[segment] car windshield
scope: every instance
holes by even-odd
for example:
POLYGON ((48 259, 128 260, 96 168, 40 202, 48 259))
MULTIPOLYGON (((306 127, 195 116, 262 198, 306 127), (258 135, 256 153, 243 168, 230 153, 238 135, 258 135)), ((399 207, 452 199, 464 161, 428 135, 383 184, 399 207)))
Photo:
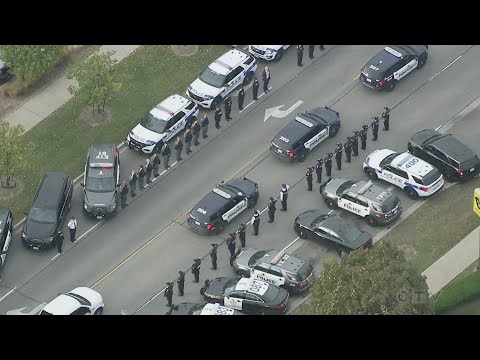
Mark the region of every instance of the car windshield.
POLYGON ((153 115, 149 113, 143 117, 140 122, 140 126, 141 125, 145 128, 151 131, 161 134, 165 132, 167 125, 167 121, 158 119, 153 116, 153 115))
POLYGON ((220 88, 224 85, 226 76, 224 75, 219 74, 207 67, 207 69, 200 75, 199 79, 204 82, 211 86, 218 88, 220 88))
POLYGON ((317 228, 328 216, 329 215, 321 215, 318 217, 312 222, 311 227, 313 228, 317 228))
POLYGON ((238 278, 231 278, 224 286, 224 294, 230 293, 234 291, 237 284, 239 280, 238 278))
POLYGON ((57 219, 57 215, 56 210, 33 207, 30 211, 29 216, 29 220, 39 223, 48 223, 52 224, 56 223, 57 219))
POLYGON ((252 266, 257 263, 259 259, 263 257, 266 253, 267 252, 262 250, 257 252, 249 259, 248 264, 250 266, 252 266))
POLYGON ((432 184, 436 181, 438 180, 441 175, 441 174, 438 169, 434 168, 428 173, 424 176, 423 177, 422 181, 423 185, 428 185, 432 184))
POLYGON ((351 243, 355 241, 362 233, 359 229, 355 227, 352 227, 346 231, 343 236, 343 239, 347 242, 351 243))
POLYGON ((93 192, 111 192, 115 190, 116 186, 114 177, 113 168, 90 168, 89 173, 86 179, 85 190, 93 192))
POLYGON ((349 180, 339 186, 336 192, 337 195, 341 195, 346 191, 354 184, 354 181, 349 180))
POLYGON ((394 153, 392 154, 391 154, 386 157, 380 162, 380 166, 384 166, 390 164, 393 160, 395 158, 399 155, 398 153, 394 153))
POLYGON ((312 273, 313 271, 313 267, 312 265, 308 263, 304 263, 300 268, 297 273, 297 276, 299 281, 303 281, 309 277, 312 273))
POLYGON ((272 285, 268 285, 267 291, 262 295, 262 299, 267 303, 272 303, 276 299, 279 294, 280 290, 278 287, 272 285))

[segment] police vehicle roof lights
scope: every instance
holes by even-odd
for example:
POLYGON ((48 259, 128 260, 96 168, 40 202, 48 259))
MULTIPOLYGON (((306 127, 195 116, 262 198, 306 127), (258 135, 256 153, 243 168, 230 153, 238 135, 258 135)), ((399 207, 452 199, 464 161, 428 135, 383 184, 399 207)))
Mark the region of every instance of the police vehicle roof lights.
POLYGON ((403 57, 401 53, 389 47, 385 47, 384 50, 398 58, 402 58, 403 57))
POLYGON ((296 117, 295 120, 310 128, 312 128, 314 125, 310 122, 300 117, 296 117))
POLYGON ((163 107, 159 104, 160 105, 156 105, 155 108, 168 114, 171 116, 175 115, 173 114, 175 113, 163 107))
POLYGON ((230 199, 231 197, 231 195, 220 189, 216 188, 215 187, 212 191, 218 195, 226 199, 230 199))
POLYGON ((93 168, 113 168, 113 163, 90 163, 90 167, 93 168))
POLYGON ((218 59, 217 60, 213 61, 217 64, 224 67, 225 68, 229 69, 230 70, 234 69, 233 68, 227 64, 218 59))
POLYGON ((359 189, 357 193, 361 195, 365 193, 368 189, 372 187, 373 183, 370 179, 361 189, 359 189))
POLYGON ((273 265, 275 265, 282 259, 285 254, 285 251, 283 250, 281 251, 272 259, 270 263, 273 265))

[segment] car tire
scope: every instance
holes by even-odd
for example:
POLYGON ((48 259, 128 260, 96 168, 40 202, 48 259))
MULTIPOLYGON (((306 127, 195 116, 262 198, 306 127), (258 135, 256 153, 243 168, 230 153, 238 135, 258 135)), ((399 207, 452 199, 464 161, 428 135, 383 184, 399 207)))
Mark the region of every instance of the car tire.
POLYGON ((298 231, 298 234, 301 239, 307 239, 308 235, 307 231, 304 228, 300 227, 298 231))
POLYGON ((94 315, 102 315, 103 313, 103 308, 102 307, 98 308, 95 312, 94 315))
POLYGON ((419 58, 418 62, 417 69, 421 69, 425 64, 428 58, 428 56, 425 56, 424 58, 420 60, 419 58))
POLYGON ((372 216, 368 216, 365 218, 368 224, 373 227, 377 226, 377 222, 372 216))
POLYGON ((274 59, 275 62, 279 62, 283 56, 284 50, 283 48, 279 50, 276 55, 274 59))
POLYGON ((455 178, 453 174, 451 172, 447 171, 443 174, 443 175, 445 179, 447 182, 451 183, 455 182, 455 178))
POLYGON ((305 161, 307 155, 307 151, 303 153, 298 157, 298 162, 302 163, 303 162, 305 161))
POLYGON ((200 290, 200 295, 202 295, 202 297, 205 293, 205 288, 202 287, 200 290))
POLYGON ((394 78, 390 83, 388 87, 385 89, 389 92, 393 91, 396 85, 396 81, 394 78))
POLYGON ((337 204, 336 204, 335 200, 329 198, 325 200, 327 204, 327 206, 331 209, 335 209, 337 208, 337 204))
POLYGON ((369 168, 365 169, 365 172, 369 179, 373 180, 377 180, 378 178, 378 177, 375 171, 371 169, 367 169, 369 168))
POLYGON ((335 137, 338 133, 339 131, 339 127, 337 126, 332 126, 331 128, 330 126, 329 133, 329 137, 331 138, 335 137))
POLYGON ((405 187, 404 190, 409 198, 412 200, 417 200, 419 197, 418 193, 413 189, 409 187, 405 187))
POLYGON ((247 205, 247 208, 251 209, 251 208, 255 207, 256 203, 257 205, 258 200, 258 196, 256 196, 250 200, 247 205))
POLYGON ((245 77, 243 81, 243 86, 246 86, 252 81, 254 73, 251 70, 245 77))

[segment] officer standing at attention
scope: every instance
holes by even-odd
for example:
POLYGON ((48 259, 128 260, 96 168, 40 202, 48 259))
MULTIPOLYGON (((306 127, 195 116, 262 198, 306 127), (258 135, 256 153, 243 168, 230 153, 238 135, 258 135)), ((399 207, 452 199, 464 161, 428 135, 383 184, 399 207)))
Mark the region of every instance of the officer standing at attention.
POLYGON ((186 153, 187 155, 191 153, 190 147, 191 149, 191 144, 193 136, 192 137, 191 129, 187 129, 184 135, 184 138, 186 146, 186 153))
POLYGON ((69 229, 70 236, 70 240, 73 244, 76 240, 75 237, 77 226, 77 221, 74 216, 72 216, 67 225, 69 229))
POLYGON ((128 192, 128 187, 125 180, 123 180, 122 183, 120 193, 121 200, 121 204, 122 208, 124 208, 128 206, 128 204, 126 204, 128 192))
POLYGON ((354 131, 354 134, 352 144, 353 156, 358 156, 358 143, 359 131, 354 131))
POLYGON ((208 138, 207 132, 208 130, 209 120, 206 113, 205 113, 201 121, 202 137, 205 138, 203 139, 208 138))
POLYGON ((235 233, 231 233, 230 232, 229 237, 227 240, 227 247, 230 253, 230 257, 233 257, 235 253, 236 244, 235 246, 236 235, 235 233))
POLYGON ((132 170, 130 176, 129 184, 130 186, 130 193, 131 197, 135 197, 137 195, 135 194, 136 184, 138 179, 136 174, 134 170, 132 170))
POLYGON ((63 253, 62 249, 64 237, 63 231, 61 230, 60 229, 57 233, 57 250, 59 254, 63 253))
POLYGON ((168 143, 165 143, 162 150, 162 155, 164 159, 164 169, 166 170, 171 167, 168 165, 169 161, 169 160, 171 153, 170 147, 169 147, 168 143))
POLYGON ((138 177, 139 187, 142 192, 144 188, 144 186, 145 171, 143 165, 140 165, 138 172, 138 177))
POLYGON ((325 50, 324 45, 319 45, 320 50, 323 51, 325 50))
POLYGON ((271 73, 268 66, 265 66, 265 67, 262 73, 263 83, 263 89, 264 93, 266 93, 270 90, 268 88, 269 82, 271 78, 271 73))
POLYGON ((252 84, 253 100, 258 100, 258 96, 259 82, 257 78, 255 76, 252 84))
POLYGON ((309 54, 309 58, 312 59, 314 58, 314 49, 315 45, 308 45, 309 54))
POLYGON ((274 221, 274 216, 276 209, 276 204, 277 200, 276 200, 272 197, 270 197, 270 200, 268 206, 268 212, 269 218, 268 223, 273 223, 274 221))
POLYGON ((332 153, 328 153, 326 158, 325 161, 326 175, 331 179, 332 162, 332 158, 333 154, 332 153))
POLYGON ((212 248, 210 254, 212 265, 211 269, 213 270, 217 270, 217 249, 218 245, 216 244, 211 244, 212 248))
POLYGON ((217 103, 214 116, 216 130, 217 129, 221 128, 220 123, 222 115, 222 112, 220 108, 217 103))
POLYGON ((184 290, 185 274, 183 271, 179 271, 179 278, 177 279, 178 295, 179 296, 184 296, 184 290))
POLYGON ((387 107, 384 107, 385 111, 385 112, 382 113, 382 117, 384 120, 384 130, 387 131, 389 130, 389 121, 390 113, 391 109, 387 107))
POLYGON ((244 248, 246 244, 246 224, 241 223, 239 230, 236 232, 239 234, 240 244, 241 242, 241 247, 244 248))
POLYGON ((244 100, 245 96, 245 92, 243 86, 244 85, 240 86, 240 89, 238 93, 238 106, 240 111, 244 110, 243 109, 244 100))
POLYGON ((232 100, 230 96, 227 96, 224 100, 225 112, 227 122, 228 121, 232 119, 230 116, 232 107, 232 100))
POLYGON ((154 180, 160 176, 159 173, 159 167, 161 162, 157 152, 152 156, 151 161, 153 165, 153 174, 155 178, 154 180))
POLYGON ((147 158, 145 161, 145 165, 146 179, 147 184, 151 184, 152 183, 151 178, 152 173, 153 169, 153 166, 150 160, 150 159, 147 158))
POLYGON ((255 211, 251 219, 251 224, 253 227, 254 233, 253 231, 252 235, 257 236, 258 235, 260 220, 260 215, 258 210, 255 210, 255 211))
POLYGON ((312 167, 308 167, 306 175, 305 174, 307 185, 307 189, 308 191, 312 191, 313 181, 313 169, 312 167))
POLYGON ((363 125, 362 127, 362 131, 360 132, 361 142, 361 149, 364 150, 366 149, 367 133, 368 129, 368 125, 363 125))
POLYGON ((373 120, 371 124, 372 132, 373 136, 372 141, 377 141, 378 136, 379 124, 379 117, 375 116, 374 118, 373 116, 373 120))
POLYGON ((174 149, 176 150, 176 155, 177 161, 179 161, 183 160, 181 156, 181 154, 183 147, 183 143, 180 136, 177 136, 177 138, 174 149))
POLYGON ((335 154, 336 162, 337 166, 337 170, 341 171, 341 165, 343 153, 343 146, 341 143, 337 143, 337 148, 335 154))
POLYGON ((297 45, 297 64, 300 68, 301 67, 303 66, 302 62, 303 56, 303 52, 304 50, 303 45, 297 45))
POLYGON ((171 307, 172 306, 173 288, 173 283, 169 282, 166 282, 167 286, 164 293, 164 297, 168 298, 167 299, 167 306, 171 307))
POLYGON ((316 169, 317 181, 317 183, 321 183, 322 178, 323 166, 323 159, 318 159, 317 162, 315 169, 316 169))
POLYGON ((194 145, 196 146, 200 145, 199 141, 198 141, 200 133, 201 127, 197 120, 193 125, 193 135, 194 145))
POLYGON ((351 162, 352 144, 352 139, 351 137, 347 137, 347 141, 344 147, 345 149, 346 158, 346 162, 349 163, 351 162))
POLYGON ((285 184, 282 184, 280 194, 280 198, 282 206, 281 212, 282 211, 287 211, 287 204, 288 192, 289 186, 285 184))
POLYGON ((194 282, 197 283, 199 282, 199 278, 201 262, 201 259, 194 259, 194 262, 191 267, 192 272, 194 276, 194 282))

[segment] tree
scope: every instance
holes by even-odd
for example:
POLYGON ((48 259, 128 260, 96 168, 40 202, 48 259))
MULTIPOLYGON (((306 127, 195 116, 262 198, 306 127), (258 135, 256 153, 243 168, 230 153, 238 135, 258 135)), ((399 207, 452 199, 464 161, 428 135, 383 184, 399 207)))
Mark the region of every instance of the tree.
POLYGON ((2 55, 2 59, 10 69, 10 71, 22 80, 35 80, 39 78, 53 66, 64 54, 64 45, 0 45, 0 51, 2 55))
POLYGON ((428 288, 425 278, 415 270, 399 249, 390 243, 379 242, 367 251, 360 249, 343 256, 340 263, 332 259, 327 259, 324 264, 324 268, 312 288, 312 311, 314 315, 341 314, 358 315, 389 314, 393 315, 408 314, 433 314, 433 302, 428 295, 428 288))
POLYGON ((93 115, 95 115, 95 106, 98 113, 104 111, 105 103, 111 100, 116 93, 120 90, 122 85, 121 80, 113 70, 117 60, 111 58, 115 51, 111 51, 103 54, 95 53, 83 61, 79 61, 72 65, 67 70, 67 78, 71 79, 75 78, 78 82, 78 86, 70 86, 68 90, 73 95, 84 101, 92 107, 93 115))

